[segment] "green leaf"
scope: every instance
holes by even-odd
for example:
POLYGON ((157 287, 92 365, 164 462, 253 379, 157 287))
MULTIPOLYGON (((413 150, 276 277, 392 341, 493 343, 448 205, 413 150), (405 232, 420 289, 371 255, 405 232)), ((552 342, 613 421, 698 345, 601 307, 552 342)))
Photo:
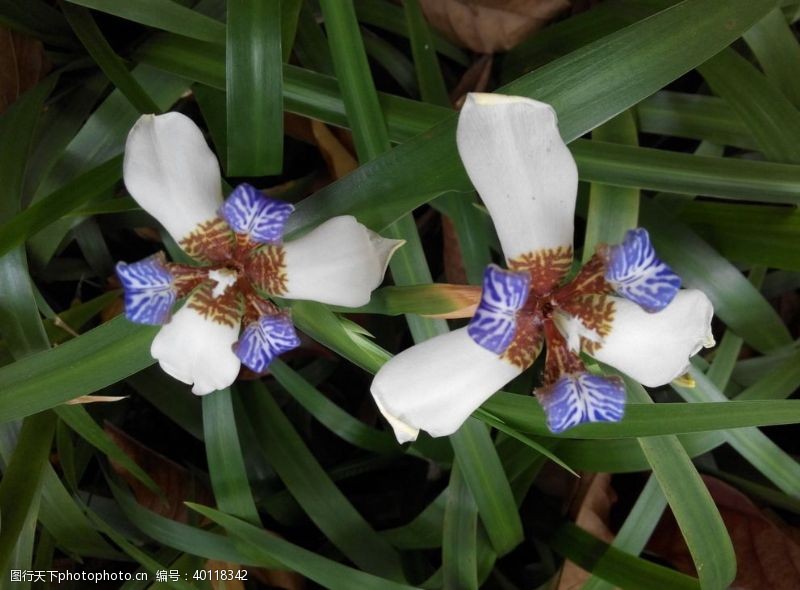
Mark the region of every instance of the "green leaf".
MULTIPOLYGON (((676 436, 656 436, 638 439, 639 444, 660 486, 675 517, 696 567, 702 587, 721 590, 729 586, 736 574, 736 558, 732 543, 716 505, 685 450, 676 436)), ((629 398, 641 402, 652 402, 643 387, 631 379, 624 377, 629 398)))
MULTIPOLYGON (((558 552, 584 569, 616 586, 630 590, 651 590, 655 588, 668 588, 672 590, 697 590, 701 587, 695 579, 645 560, 635 557, 608 545, 572 523, 566 523, 560 527, 549 541, 550 545, 558 552)), ((702 584, 702 588, 721 588, 723 586, 702 584)))
POLYGON ((74 431, 90 444, 107 456, 109 460, 116 462, 154 493, 158 494, 162 493, 159 487, 145 471, 126 453, 122 450, 94 420, 84 407, 80 405, 62 405, 55 408, 55 413, 74 431))
MULTIPOLYGON (((650 436, 720 430, 793 423, 800 421, 800 400, 729 401, 724 404, 716 404, 707 399, 702 403, 661 403, 657 404, 627 403, 625 418, 620 423, 591 423, 583 424, 557 436, 557 438, 594 439, 606 439, 650 436)), ((483 404, 482 409, 499 418, 510 427, 520 431, 542 436, 554 436, 547 428, 544 414, 536 400, 531 396, 499 392, 483 404)), ((791 391, 792 380, 782 380, 782 385, 791 391)))
POLYGON ((725 99, 745 124, 767 158, 775 162, 800 163, 800 147, 796 140, 800 132, 800 114, 791 102, 762 74, 752 65, 732 49, 726 49, 698 68, 715 93, 725 99))
POLYGON ((223 511, 246 520, 254 524, 260 524, 260 519, 251 492, 246 472, 235 420, 230 388, 226 388, 204 396, 202 400, 204 438, 211 482, 217 504, 223 511))
POLYGON ((748 265, 758 265, 789 270, 800 270, 800 212, 796 208, 724 203, 714 203, 707 201, 696 201, 687 204, 681 208, 678 219, 686 223, 720 253, 727 258, 748 265))
POLYGON ((321 467, 261 382, 253 382, 243 398, 263 452, 291 493, 311 519, 334 545, 359 567, 371 573, 395 580, 404 580, 398 555, 385 539, 377 534, 371 526, 354 508, 321 467))
POLYGON ((227 4, 228 16, 226 53, 227 119, 227 141, 228 173, 235 176, 261 176, 280 173, 283 160, 283 103, 282 80, 283 59, 281 47, 281 0, 229 0, 227 4))
POLYGON ((122 171, 122 156, 117 156, 79 176, 51 194, 43 198, 16 215, 0 227, 0 254, 4 254, 22 243, 31 236, 59 220, 66 214, 76 209, 82 204, 103 194, 120 180, 122 171))
POLYGON ((476 554, 477 532, 477 521, 478 511, 469 489, 462 477, 459 467, 456 463, 451 471, 443 520, 442 558, 443 587, 449 589, 478 590, 476 554))
POLYGON ((81 42, 94 60, 108 78, 126 97, 135 108, 141 113, 160 113, 159 108, 130 73, 125 65, 109 44, 87 9, 64 2, 62 9, 67 20, 81 42))
MULTIPOLYGON (((597 244, 621 244, 627 230, 638 226, 639 190, 593 183, 590 192, 590 198, 583 252, 583 262, 588 261, 594 253, 597 244)), ((593 131, 593 140, 633 145, 639 143, 635 120, 631 111, 626 111, 593 131)))
POLYGON ((713 303, 715 313, 735 332, 756 349, 765 352, 790 343, 791 338, 783 322, 772 307, 735 267, 684 225, 671 219, 670 214, 655 202, 644 202, 640 214, 642 223, 650 232, 653 243, 660 256, 682 277, 685 286, 702 290, 713 303))
POLYGON ((450 438, 455 452, 461 475, 471 491, 482 521, 494 549, 500 555, 507 553, 523 540, 522 525, 507 478, 485 425, 470 417, 450 438))
POLYGON ((20 533, 32 509, 38 509, 39 497, 45 468, 48 464, 50 450, 56 422, 55 416, 49 412, 44 412, 24 420, 16 447, 7 465, 0 483, 0 514, 2 514, 2 529, 0 529, 0 571, 7 572, 7 568, 20 533))
POLYGON ((210 508, 187 502, 189 507, 222 526, 237 539, 236 546, 247 555, 251 564, 268 567, 276 559, 291 569, 300 573, 306 577, 331 590, 352 590, 356 587, 360 590, 412 590, 412 587, 356 570, 322 557, 317 554, 290 543, 266 531, 253 526, 210 508))
MULTIPOLYGON (((772 2, 765 0, 754 2, 739 0, 728 2, 722 8, 712 0, 686 1, 597 41, 528 75, 501 89, 502 93, 529 96, 553 104, 559 115, 559 128, 566 141, 572 140, 651 94, 723 48, 772 8, 772 2)), ((409 210, 437 195, 450 190, 466 190, 469 185, 454 148, 455 115, 427 133, 366 164, 346 177, 321 190, 301 203, 290 221, 292 230, 313 226, 333 214, 351 212, 381 195, 392 194, 392 202, 405 202, 409 210)), ((377 228, 397 218, 390 216, 371 226, 377 228)))
MULTIPOLYGON (((651 475, 648 480, 613 541, 610 547, 637 556, 645 547, 657 525, 666 506, 666 499, 655 477, 651 475)), ((582 586, 582 590, 613 590, 614 586, 594 575, 582 586)), ((598 563, 592 569, 601 571, 605 568, 602 563, 598 563)), ((605 556, 600 558, 600 562, 604 561, 605 556)))
POLYGON ((221 44, 225 44, 225 26, 219 22, 182 5, 172 0, 138 0, 134 2, 109 2, 105 0, 65 0, 69 2, 118 16, 124 19, 196 39, 221 44))
MULTIPOLYGON (((796 498, 800 497, 800 464, 785 452, 756 428, 747 428, 723 432, 725 439, 757 469, 785 493, 796 498)), ((700 370, 693 367, 689 371, 696 384, 695 388, 688 388, 673 384, 672 388, 688 401, 724 402, 720 405, 728 405, 727 399, 700 370)), ((800 384, 795 381, 795 386, 800 384)))
POLYGON ((800 108, 800 82, 796 74, 796 66, 800 59, 800 46, 782 11, 777 8, 770 12, 750 29, 744 33, 743 38, 752 50, 768 78, 778 87, 794 106, 800 108))
POLYGON ((0 369, 0 390, 4 391, 0 399, 0 423, 24 417, 65 402, 78 396, 91 393, 116 382, 154 363, 149 353, 149 345, 158 328, 133 325, 123 317, 119 317, 56 348, 35 354, 0 369))
POLYGON ((379 453, 397 453, 401 450, 390 433, 372 428, 350 415, 315 388, 297 372, 281 361, 277 359, 270 364, 270 372, 275 378, 303 408, 316 418, 332 432, 343 439, 360 448, 379 453))

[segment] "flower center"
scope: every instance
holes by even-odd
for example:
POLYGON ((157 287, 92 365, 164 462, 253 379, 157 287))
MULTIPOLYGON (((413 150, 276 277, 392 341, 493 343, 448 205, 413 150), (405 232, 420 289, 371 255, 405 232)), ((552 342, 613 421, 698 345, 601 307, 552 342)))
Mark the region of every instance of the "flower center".
POLYGON ((214 299, 221 297, 229 287, 233 286, 238 280, 239 275, 236 270, 229 268, 217 268, 209 271, 208 275, 209 278, 217 283, 213 288, 211 294, 214 299))

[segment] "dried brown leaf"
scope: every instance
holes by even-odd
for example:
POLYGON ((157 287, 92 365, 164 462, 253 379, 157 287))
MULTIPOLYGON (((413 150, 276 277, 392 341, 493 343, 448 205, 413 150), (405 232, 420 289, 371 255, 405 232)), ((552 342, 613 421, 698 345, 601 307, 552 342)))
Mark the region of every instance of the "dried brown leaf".
MULTIPOLYGON (((608 527, 609 516, 611 508, 617 500, 617 496, 611 485, 611 474, 605 473, 597 473, 581 478, 577 495, 570 511, 575 519, 575 523, 581 528, 607 543, 611 543, 614 539, 614 535, 608 527)), ((570 590, 579 588, 589 579, 590 574, 567 559, 564 563, 558 585, 558 590, 570 590)))
POLYGON ((113 396, 91 395, 83 395, 68 401, 64 403, 71 405, 77 405, 102 402, 100 403, 107 403, 120 401, 127 398, 129 396, 113 396))
MULTIPOLYGON (((738 566, 737 575, 732 587, 745 590, 793 590, 797 588, 800 577, 800 546, 795 539, 796 528, 792 534, 786 532, 787 525, 779 526, 769 518, 745 495, 721 480, 707 476, 702 477, 721 514, 734 546, 738 566)), ((672 513, 665 513, 648 545, 648 550, 664 558, 685 573, 696 575, 694 564, 672 513)))
POLYGON ((327 125, 317 120, 311 120, 311 130, 316 143, 328 167, 329 171, 333 178, 338 179, 353 171, 358 167, 358 163, 356 159, 348 150, 345 146, 330 129, 327 125))
POLYGON ((120 465, 112 461, 111 466, 129 485, 138 503, 144 507, 162 516, 184 523, 188 521, 188 511, 184 501, 191 501, 207 505, 214 505, 213 496, 205 484, 193 477, 189 471, 176 463, 142 444, 112 424, 106 423, 104 427, 105 431, 119 447, 151 477, 164 493, 164 497, 160 497, 149 489, 120 465))
POLYGON ((4 112, 22 93, 31 88, 49 71, 49 64, 45 55, 42 43, 38 40, 20 33, 11 31, 4 27, 0 27, 0 113, 4 112))
POLYGON ((466 271, 463 261, 462 252, 459 239, 452 220, 447 215, 442 215, 443 249, 443 260, 445 277, 448 283, 459 284, 467 284, 468 282, 466 271))
POLYGON ((428 21, 450 39, 467 47, 478 53, 492 53, 511 49, 534 31, 539 29, 556 16, 571 6, 569 0, 421 0, 421 5, 428 21))
POLYGON ((482 92, 486 91, 490 79, 493 62, 493 57, 490 55, 482 55, 472 63, 463 75, 456 86, 451 92, 449 96, 452 103, 458 110, 462 107, 467 93, 472 92, 482 92))

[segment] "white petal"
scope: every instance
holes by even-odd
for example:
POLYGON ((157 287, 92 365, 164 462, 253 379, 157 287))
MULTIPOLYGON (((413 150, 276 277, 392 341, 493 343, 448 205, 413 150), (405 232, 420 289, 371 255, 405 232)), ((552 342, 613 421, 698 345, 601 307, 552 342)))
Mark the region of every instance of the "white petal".
POLYGON ((444 436, 454 433, 474 410, 499 389, 521 373, 521 369, 475 343, 468 334, 465 327, 417 344, 395 356, 378 371, 371 386, 371 391, 381 412, 413 429, 425 430, 433 436, 444 436))
POLYGON ((610 333, 605 337, 603 345, 591 355, 598 360, 614 367, 647 386, 654 387, 668 383, 688 370, 690 358, 702 348, 715 345, 711 330, 712 304, 704 293, 698 290, 681 290, 665 309, 656 313, 648 313, 636 304, 625 299, 614 297, 614 312, 610 333))
POLYGON ((385 410, 380 402, 376 399, 376 404, 379 410, 392 428, 397 440, 400 444, 407 442, 416 441, 420 430, 409 425, 390 414, 385 410))
POLYGON ((527 98, 474 93, 469 94, 459 117, 457 133, 458 150, 467 172, 491 215, 507 260, 513 260, 529 253, 552 248, 571 248, 573 240, 573 222, 578 180, 576 165, 558 130, 556 113, 550 105, 527 98))
POLYGON ((207 319, 195 310, 184 305, 158 333, 151 344, 151 354, 159 363, 162 369, 176 379, 188 384, 193 384, 192 392, 198 395, 204 395, 231 385, 239 373, 240 361, 232 350, 232 345, 237 341, 240 327, 238 321, 233 327, 207 319))
POLYGON ((126 144, 123 168, 124 181, 129 192, 141 207, 159 221, 178 243, 198 225, 215 217, 222 202, 220 170, 216 158, 208 146, 199 128, 187 117, 179 113, 171 112, 161 115, 144 115, 140 117, 129 133, 126 144))
POLYGON ((306 299, 334 305, 357 307, 368 303, 372 292, 382 281, 390 256, 404 241, 382 238, 361 224, 353 216, 339 216, 328 220, 303 237, 284 244, 287 290, 280 296, 292 299, 306 299))

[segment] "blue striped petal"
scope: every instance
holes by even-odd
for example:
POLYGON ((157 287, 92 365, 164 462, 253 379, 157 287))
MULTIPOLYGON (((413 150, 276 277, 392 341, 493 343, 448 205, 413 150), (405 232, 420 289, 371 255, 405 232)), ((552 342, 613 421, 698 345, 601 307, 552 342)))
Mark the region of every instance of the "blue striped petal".
POLYGON ((225 201, 220 210, 220 214, 237 234, 248 235, 252 241, 259 243, 279 243, 282 238, 286 222, 289 216, 294 210, 294 206, 289 203, 268 197, 247 183, 238 185, 225 201))
POLYGON ((296 333, 290 317, 286 314, 264 315, 246 327, 234 348, 235 353, 242 363, 256 373, 261 373, 266 370, 272 360, 281 354, 300 346, 300 340, 296 333))
POLYGON ((163 255, 158 254, 135 263, 129 264, 120 261, 116 267, 116 273, 124 289, 124 301, 126 317, 132 322, 151 325, 157 325, 166 323, 170 317, 171 310, 177 298, 177 294, 172 275, 166 267, 164 263, 163 255))
POLYGON ((560 433, 579 424, 587 422, 619 422, 624 415, 625 393, 624 383, 620 377, 603 377, 585 373, 579 373, 563 376, 551 386, 537 390, 536 394, 546 414, 548 428, 554 433, 560 433))
POLYGON ((490 265, 485 269, 481 299, 475 314, 468 325, 468 334, 476 343, 486 349, 499 355, 503 353, 511 343, 516 332, 516 313, 524 306, 529 294, 530 274, 526 272, 516 272, 505 270, 496 265, 490 265))
POLYGON ((648 232, 643 227, 627 231, 624 241, 620 244, 609 248, 608 261, 605 278, 618 294, 638 304, 648 312, 657 312, 666 307, 674 298, 681 285, 681 280, 668 265, 658 258, 650 241, 648 232))

